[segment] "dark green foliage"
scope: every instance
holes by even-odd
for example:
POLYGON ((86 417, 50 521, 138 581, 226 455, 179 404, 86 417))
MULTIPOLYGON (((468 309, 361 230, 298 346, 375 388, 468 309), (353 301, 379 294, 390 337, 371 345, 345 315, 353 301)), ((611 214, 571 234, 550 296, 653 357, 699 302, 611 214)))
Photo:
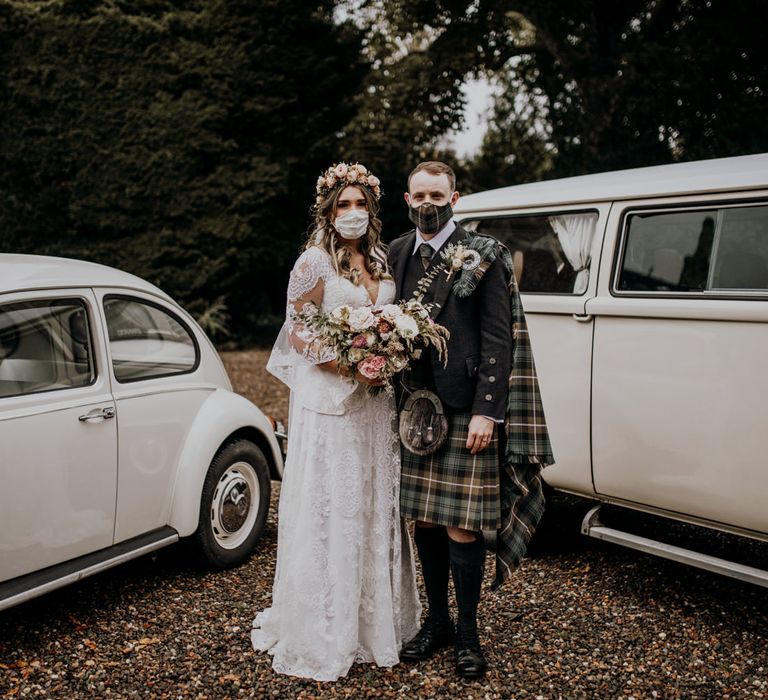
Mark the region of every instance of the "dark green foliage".
POLYGON ((391 0, 384 5, 369 0, 368 9, 380 7, 376 22, 404 40, 419 34, 424 38, 411 52, 403 52, 403 42, 391 42, 399 51, 377 56, 393 76, 400 62, 409 61, 413 52, 425 70, 420 77, 423 102, 431 98, 444 106, 443 122, 460 118, 461 106, 454 93, 444 101, 439 95, 467 76, 481 74, 503 87, 482 152, 470 165, 472 183, 484 187, 530 179, 768 150, 768 129, 764 118, 768 105, 768 42, 764 40, 763 0, 565 0, 391 0), (535 114, 520 107, 533 104, 535 114))
POLYGON ((366 69, 360 58, 360 32, 332 22, 333 2, 322 0, 310 6, 296 0, 101 1, 13 2, 0 2, 0 124, 0 249, 7 252, 45 252, 106 262, 154 281, 200 316, 223 297, 237 332, 265 314, 282 312, 286 265, 293 257, 306 230, 316 174, 338 155, 338 131, 352 117, 351 97, 357 93, 366 69))
POLYGON ((287 274, 308 225, 316 176, 339 158, 366 163, 382 180, 384 233, 386 241, 410 228, 402 196, 408 173, 419 160, 441 158, 455 167, 463 192, 560 175, 768 150, 768 43, 763 39, 763 0, 387 0, 346 0, 345 13, 365 28, 333 19, 340 0, 41 0, 0 0, 0 251, 57 253, 108 263, 153 280, 215 328, 229 317, 232 331, 242 339, 267 315, 281 316, 287 274), (480 75, 500 87, 481 153, 465 163, 440 146, 445 132, 462 126, 462 82, 480 75))

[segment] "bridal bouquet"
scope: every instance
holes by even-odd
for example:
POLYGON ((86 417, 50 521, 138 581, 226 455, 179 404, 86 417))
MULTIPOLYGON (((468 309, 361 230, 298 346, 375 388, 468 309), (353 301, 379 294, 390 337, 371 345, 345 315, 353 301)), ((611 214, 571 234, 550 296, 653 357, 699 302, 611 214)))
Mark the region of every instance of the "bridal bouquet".
POLYGON ((429 315, 429 308, 416 298, 396 304, 388 304, 378 308, 341 306, 328 313, 322 312, 315 307, 306 307, 298 316, 315 338, 313 345, 317 351, 329 350, 335 354, 340 368, 351 376, 357 369, 365 378, 383 380, 385 389, 391 392, 393 376, 406 368, 412 360, 419 358, 424 348, 431 346, 435 347, 441 360, 446 356, 446 341, 449 334, 446 328, 434 322, 429 315))

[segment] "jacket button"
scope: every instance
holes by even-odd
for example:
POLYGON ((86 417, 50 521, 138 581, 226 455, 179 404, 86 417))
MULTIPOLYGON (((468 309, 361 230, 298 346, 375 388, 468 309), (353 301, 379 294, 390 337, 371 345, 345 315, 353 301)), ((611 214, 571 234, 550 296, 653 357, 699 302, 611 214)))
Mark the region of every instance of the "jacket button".
POLYGON ((488 381, 492 383, 495 382, 495 376, 490 376, 488 381))
POLYGON ((487 401, 491 401, 493 398, 492 394, 486 394, 485 396, 485 400, 487 401))
POLYGON ((490 357, 492 358, 489 358, 489 364, 494 365, 492 364, 496 364, 496 359, 494 357, 490 357))

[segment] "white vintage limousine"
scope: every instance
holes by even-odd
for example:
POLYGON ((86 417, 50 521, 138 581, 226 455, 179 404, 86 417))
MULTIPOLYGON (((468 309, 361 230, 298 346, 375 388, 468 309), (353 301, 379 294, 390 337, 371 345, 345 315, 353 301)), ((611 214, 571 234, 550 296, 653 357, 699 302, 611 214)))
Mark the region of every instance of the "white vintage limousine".
POLYGON ((270 479, 282 476, 282 454, 272 423, 254 404, 235 394, 216 350, 196 322, 161 290, 136 277, 101 265, 58 258, 0 254, 0 610, 189 536, 207 563, 221 568, 239 563, 250 554, 263 528, 269 507, 270 479))
POLYGON ((613 504, 757 540, 768 541, 768 160, 768 153, 599 174, 497 189, 461 197, 454 212, 466 227, 491 234, 510 246, 528 320, 556 462, 543 473, 550 487, 599 501, 582 522, 583 533, 768 586, 768 571, 603 524, 600 519, 601 504, 613 504))

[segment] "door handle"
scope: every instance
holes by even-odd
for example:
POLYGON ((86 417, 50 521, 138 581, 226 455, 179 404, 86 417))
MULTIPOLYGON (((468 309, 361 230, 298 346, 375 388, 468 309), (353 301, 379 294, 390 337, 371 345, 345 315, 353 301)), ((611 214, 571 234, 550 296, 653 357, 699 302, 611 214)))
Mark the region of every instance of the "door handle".
POLYGON ((593 316, 590 314, 573 314, 573 318, 577 321, 583 323, 587 323, 593 321, 593 316))
POLYGON ((105 407, 100 410, 79 416, 78 419, 81 422, 110 419, 115 417, 115 409, 112 407, 105 407))

